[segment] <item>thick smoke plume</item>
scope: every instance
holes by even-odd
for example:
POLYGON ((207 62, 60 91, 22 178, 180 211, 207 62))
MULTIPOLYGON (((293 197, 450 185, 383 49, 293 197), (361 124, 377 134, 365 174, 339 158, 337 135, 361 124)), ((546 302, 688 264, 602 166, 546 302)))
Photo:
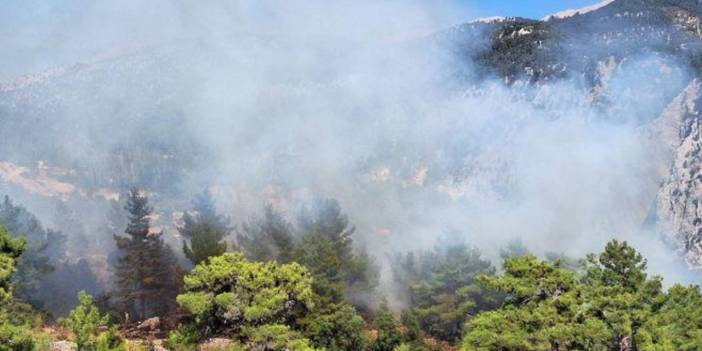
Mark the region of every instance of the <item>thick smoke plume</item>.
MULTIPOLYGON (((175 246, 179 244, 174 225, 194 194, 211 187, 221 208, 238 223, 270 201, 293 219, 299 205, 312 197, 335 197, 357 227, 358 241, 383 262, 389 252, 429 248, 441 236, 457 237, 497 258, 498 249, 517 237, 537 254, 552 251, 575 255, 596 251, 612 237, 628 239, 651 259, 652 272, 665 273, 669 282, 694 280, 646 223, 662 177, 659 145, 653 142, 644 125, 655 120, 692 78, 685 65, 654 53, 600 67, 606 82, 594 90, 582 75, 536 85, 520 81, 508 85, 496 77, 486 76, 466 53, 484 48, 487 35, 461 36, 461 49, 451 39, 458 29, 450 27, 470 17, 470 12, 448 1, 242 1, 228 2, 148 1, 97 2, 76 0, 59 7, 44 1, 39 14, 53 19, 43 26, 25 25, 0 37, 4 47, 17 48, 0 53, 1 93, 19 102, 20 108, 2 105, 2 189, 24 203, 49 224, 61 227, 54 215, 57 200, 86 215, 80 235, 122 230, 109 227, 110 203, 131 184, 147 188, 160 213, 157 222, 175 246), (46 72, 40 75, 16 77, 34 71, 46 72)), ((585 54, 586 47, 562 53, 567 58, 585 54)), ((79 230, 63 226, 68 236, 79 230)))

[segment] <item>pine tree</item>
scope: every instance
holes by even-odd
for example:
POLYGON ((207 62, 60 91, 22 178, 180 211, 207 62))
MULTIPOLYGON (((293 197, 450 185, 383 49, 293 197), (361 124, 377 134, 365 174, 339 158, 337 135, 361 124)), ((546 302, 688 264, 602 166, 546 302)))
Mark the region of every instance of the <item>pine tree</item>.
POLYGON ((398 325, 393 315, 385 302, 381 306, 375 317, 374 324, 377 330, 377 337, 371 348, 372 351, 391 351, 401 344, 402 340, 402 335, 398 325))
POLYGON ((355 231, 355 226, 350 224, 347 216, 341 212, 341 209, 337 201, 333 199, 317 199, 310 206, 303 208, 298 219, 301 232, 305 235, 317 235, 328 239, 336 252, 337 257, 342 261, 350 261, 352 254, 352 237, 355 231))
POLYGON ((218 256, 227 251, 227 244, 223 239, 233 230, 229 226, 229 219, 223 216, 217 214, 215 204, 210 192, 206 190, 195 198, 192 211, 185 213, 183 218, 184 224, 179 230, 180 234, 184 237, 190 240, 190 245, 185 239, 183 242, 183 251, 185 256, 195 265, 213 256, 218 256))
POLYGON ((626 350, 640 343, 641 339, 646 339, 651 333, 648 326, 656 309, 662 304, 665 298, 662 289, 662 278, 657 276, 649 277, 646 272, 647 262, 642 255, 626 242, 621 242, 614 240, 607 244, 604 251, 598 255, 592 254, 587 256, 585 281, 587 285, 584 294, 588 301, 588 313, 603 321, 611 331, 614 336, 610 348, 626 350))
POLYGON ((404 256, 396 256, 393 266, 394 279, 398 282, 407 301, 411 302, 411 312, 415 314, 423 331, 435 338, 446 341, 453 342, 461 337, 464 325, 470 315, 495 306, 494 296, 482 289, 476 280, 477 276, 493 274, 495 270, 490 261, 481 257, 480 251, 461 242, 447 242, 443 245, 438 244, 433 250, 416 254, 410 253, 404 256))
MULTIPOLYGON (((318 293, 337 303, 342 295, 350 299, 372 293, 378 283, 378 269, 371 256, 362 250, 353 251, 353 235, 355 231, 355 227, 349 223, 348 217, 342 212, 337 201, 333 199, 318 199, 310 206, 303 208, 298 220, 301 239, 293 253, 293 259, 305 265, 315 276, 314 289, 318 293)), ((364 302, 362 298, 357 301, 352 301, 356 307, 363 307, 364 302)))
POLYGON ((33 350, 38 349, 30 330, 30 326, 23 321, 22 314, 16 312, 23 309, 23 304, 13 300, 11 277, 15 271, 16 265, 25 248, 25 241, 21 238, 13 238, 7 230, 0 224, 0 351, 33 350))
POLYGON ((52 272, 63 254, 66 238, 63 233, 49 229, 45 229, 37 218, 33 214, 23 207, 16 204, 6 195, 0 205, 0 222, 12 235, 24 237, 26 242, 26 248, 24 253, 17 263, 17 271, 13 278, 16 285, 16 295, 29 301, 36 307, 41 307, 44 303, 39 296, 38 283, 52 272))
POLYGON ((275 260, 280 263, 286 263, 291 261, 294 245, 292 227, 285 219, 282 214, 274 209, 272 205, 269 204, 264 207, 263 216, 253 216, 248 222, 243 223, 237 237, 238 241, 248 258, 258 261, 262 261, 275 260))
POLYGON ((129 214, 129 222, 125 231, 126 236, 114 236, 120 256, 117 261, 115 269, 117 290, 115 294, 124 310, 139 319, 166 313, 174 307, 178 284, 179 272, 176 263, 175 257, 170 249, 162 240, 162 233, 154 233, 150 231, 150 216, 153 210, 148 203, 148 198, 140 193, 138 189, 132 189, 129 193, 125 209, 129 214))
POLYGON ((9 300, 12 296, 10 276, 15 272, 16 262, 25 249, 25 242, 23 239, 13 238, 11 236, 4 226, 0 225, 0 306, 9 300))

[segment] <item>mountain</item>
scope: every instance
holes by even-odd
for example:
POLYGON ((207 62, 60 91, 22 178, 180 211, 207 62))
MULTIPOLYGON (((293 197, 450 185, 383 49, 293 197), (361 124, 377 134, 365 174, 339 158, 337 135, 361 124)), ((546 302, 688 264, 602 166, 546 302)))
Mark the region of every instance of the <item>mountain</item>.
MULTIPOLYGON (((642 228, 652 229, 683 254, 690 265, 702 268, 702 76, 702 2, 693 0, 613 0, 539 19, 491 18, 463 24, 410 43, 391 43, 386 51, 354 42, 341 45, 322 39, 296 35, 286 39, 238 32, 234 40, 204 40, 198 37, 130 50, 97 60, 30 75, 0 85, 0 177, 8 191, 34 193, 41 197, 111 199, 130 185, 140 185, 159 195, 162 225, 171 225, 172 212, 186 205, 188 197, 205 186, 228 184, 238 205, 260 194, 283 204, 315 192, 344 196, 363 229, 374 234, 401 222, 421 236, 436 223, 421 218, 430 206, 449 208, 451 200, 462 203, 451 215, 482 214, 501 201, 504 211, 539 207, 538 216, 559 205, 567 215, 589 210, 593 215, 578 219, 584 224, 596 216, 629 217, 642 228), (556 120, 575 104, 589 127, 607 125, 607 130, 631 130, 646 147, 641 177, 617 190, 608 184, 597 191, 616 193, 611 198, 625 198, 615 210, 629 209, 626 216, 613 215, 586 200, 573 209, 524 186, 543 189, 551 182, 523 164, 518 144, 530 126, 556 120), (420 54, 398 61, 393 54, 436 49, 435 45, 447 51, 438 59, 420 54), (465 110, 489 116, 469 121, 461 117, 465 110), (382 209, 368 210, 368 203, 382 203, 382 209), (405 217, 389 220, 378 213, 393 216, 402 213, 405 217), (518 179, 527 171, 535 180, 518 179), (469 107, 484 101, 482 109, 469 107), (529 196, 545 196, 533 202, 529 196), (442 84, 446 89, 427 88, 442 84)), ((594 177, 610 168, 627 170, 628 164, 590 166, 588 157, 577 155, 594 177)), ((575 226, 556 218, 535 228, 559 231, 575 226)), ((476 225, 477 230, 504 230, 497 224, 476 225)), ((519 229, 527 221, 520 217, 511 228, 519 229)), ((627 182, 618 172, 612 184, 627 182)), ((564 181, 563 189, 581 187, 564 181)), ((541 151, 534 136, 529 145, 541 151)), ((597 154, 607 160, 607 148, 597 154)), ((556 180, 561 170, 552 169, 556 180)))
POLYGON ((468 57, 480 67, 481 78, 493 76, 501 77, 507 85, 523 82, 539 85, 558 80, 576 79, 585 85, 594 104, 607 108, 609 96, 602 94, 613 72, 628 61, 643 56, 655 56, 680 64, 690 71, 690 81, 652 118, 639 121, 641 133, 647 136, 659 151, 658 172, 660 187, 645 224, 655 226, 686 258, 689 264, 695 267, 702 267, 702 187, 700 129, 700 74, 702 70, 702 2, 693 0, 610 0, 579 10, 570 10, 538 20, 518 18, 497 18, 476 21, 459 26, 438 36, 444 41, 455 43, 458 56, 468 57), (475 46, 475 33, 487 33, 490 39, 475 46))
POLYGON ((470 33, 477 30, 490 32, 491 39, 486 48, 475 53, 463 53, 472 57, 484 67, 486 71, 512 80, 526 76, 534 82, 582 74, 595 86, 599 78, 596 73, 597 64, 612 58, 618 61, 638 54, 652 52, 677 58, 697 70, 702 68, 700 60, 700 45, 702 4, 693 0, 668 1, 664 0, 617 0, 608 1, 583 11, 569 11, 570 16, 560 15, 549 16, 544 20, 533 20, 517 18, 508 18, 495 21, 469 23, 455 28, 448 34, 454 36, 454 40, 461 40, 460 33, 470 33))

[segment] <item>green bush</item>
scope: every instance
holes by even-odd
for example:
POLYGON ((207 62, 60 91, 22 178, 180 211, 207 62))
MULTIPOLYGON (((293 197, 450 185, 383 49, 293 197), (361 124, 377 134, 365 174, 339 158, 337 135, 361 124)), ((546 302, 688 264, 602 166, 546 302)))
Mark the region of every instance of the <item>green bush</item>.
POLYGON ((60 323, 72 332, 79 351, 91 351, 96 350, 100 351, 121 350, 124 348, 124 341, 118 336, 115 328, 108 325, 109 317, 106 315, 101 315, 99 310, 93 302, 93 297, 83 291, 78 293, 79 304, 74 310, 70 311, 67 317, 61 319, 60 323))
POLYGON ((18 326, 7 323, 0 323, 0 351, 31 351, 35 349, 35 346, 30 328, 26 326, 18 326))
POLYGON ((166 341, 165 342, 165 346, 169 349, 175 351, 191 351, 196 349, 198 341, 201 339, 200 333, 196 327, 180 325, 178 328, 170 332, 166 341))
POLYGON ((374 322, 375 326, 377 329, 377 337, 372 347, 372 351, 392 351, 402 343, 402 335, 395 319, 387 305, 383 304, 377 313, 374 322))
POLYGON ((287 325, 277 324, 267 324, 262 326, 254 328, 247 328, 244 333, 247 337, 248 341, 245 349, 251 351, 265 351, 276 350, 299 351, 314 351, 315 349, 311 347, 309 341, 296 332, 291 330, 287 325))
POLYGON ((271 262, 264 263, 247 261, 241 253, 228 253, 213 258, 196 266, 191 273, 184 278, 185 292, 177 297, 178 303, 195 316, 197 327, 203 331, 203 337, 219 334, 238 334, 243 327, 255 327, 282 321, 292 323, 300 314, 295 311, 305 311, 312 307, 312 278, 305 268, 296 263, 281 265, 271 262))
POLYGON ((97 337, 96 347, 96 351, 120 351, 125 349, 125 343, 123 339, 118 335, 116 326, 110 326, 107 331, 100 333, 97 337))
POLYGON ((365 330, 365 322, 352 306, 345 304, 339 306, 333 305, 329 311, 324 311, 314 312, 305 318, 303 326, 305 330, 305 334, 311 341, 313 345, 318 348, 322 348, 328 351, 363 350, 366 348, 368 342, 365 330))
POLYGON ((16 269, 17 261, 24 250, 25 246, 25 240, 12 238, 9 232, 0 224, 0 351, 26 351, 37 350, 41 346, 40 337, 32 334, 32 327, 40 322, 38 315, 27 305, 13 300, 11 278, 16 269))

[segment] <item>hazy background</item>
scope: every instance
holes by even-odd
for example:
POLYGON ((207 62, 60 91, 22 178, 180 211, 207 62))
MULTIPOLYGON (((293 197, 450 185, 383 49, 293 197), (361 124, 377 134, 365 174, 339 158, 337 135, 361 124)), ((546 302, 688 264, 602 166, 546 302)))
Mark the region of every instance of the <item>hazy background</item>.
MULTIPOLYGON (((519 238, 537 254, 553 251, 580 256, 600 249, 612 237, 630 240, 650 258, 652 271, 665 274, 668 282, 698 280, 645 224, 661 181, 657 144, 652 147, 643 130, 692 79, 689 69, 671 58, 647 52, 612 67, 599 94, 607 97, 607 105, 593 105, 592 92, 582 76, 536 85, 520 82, 508 87, 495 77, 477 79, 469 56, 455 56, 454 41, 432 41, 431 34, 482 15, 544 16, 551 10, 541 2, 505 1, 496 6, 463 1, 264 1, 202 2, 154 0, 117 2, 67 0, 6 3, 0 4, 0 81, 13 82, 16 76, 54 67, 70 67, 33 78, 28 85, 10 85, 0 98, 2 160, 9 162, 1 188, 34 211, 50 226, 57 226, 73 238, 76 255, 108 254, 113 229, 105 225, 114 206, 108 202, 133 184, 149 191, 158 213, 155 222, 178 253, 181 245, 175 229, 179 213, 189 208, 189 200, 205 188, 212 188, 221 210, 238 224, 270 201, 292 219, 301 203, 316 197, 335 197, 357 227, 357 243, 366 247, 382 262, 394 251, 425 249, 447 234, 481 248, 493 259, 507 242, 519 238), (56 220, 57 203, 62 203, 85 217, 81 230, 56 220)), ((488 38, 478 31, 462 38, 461 44, 479 51, 488 38)), ((559 9, 582 5, 582 1, 558 2, 559 9)), ((567 52, 571 57, 585 54, 584 48, 567 52)))

